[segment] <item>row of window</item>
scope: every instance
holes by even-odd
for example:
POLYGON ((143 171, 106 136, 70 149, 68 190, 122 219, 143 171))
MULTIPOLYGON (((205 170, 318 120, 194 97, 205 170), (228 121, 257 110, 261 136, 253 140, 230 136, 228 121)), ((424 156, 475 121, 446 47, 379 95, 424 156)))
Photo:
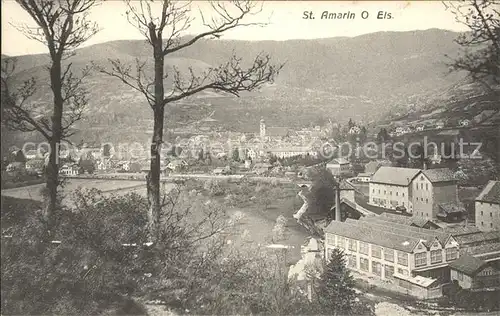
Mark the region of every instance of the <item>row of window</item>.
MULTIPOLYGON (((334 244, 341 249, 346 249, 346 243, 348 251, 357 252, 364 255, 369 255, 370 252, 368 243, 363 242, 359 242, 359 248, 356 240, 338 236, 336 244, 334 241, 333 236, 327 235, 327 243, 334 244)), ((389 262, 394 262, 394 250, 387 248, 383 248, 376 245, 371 245, 371 256, 378 259, 382 259, 382 252, 384 256, 383 259, 389 262)), ((430 250, 430 260, 431 264, 437 264, 443 261, 442 249, 430 250)), ((415 253, 415 266, 418 267, 427 265, 427 252, 415 253)), ((458 248, 447 248, 445 251, 446 261, 456 260, 458 257, 458 248)), ((400 251, 396 251, 397 255, 397 264, 404 266, 408 266, 408 254, 400 251)))
MULTIPOLYGON (((396 268, 392 265, 383 264, 376 261, 371 261, 372 268, 371 273, 376 275, 382 277, 382 270, 385 269, 385 278, 393 278, 394 273, 396 268)), ((366 272, 370 272, 369 267, 370 262, 367 258, 359 257, 359 269, 366 272)), ((347 256, 347 263, 348 267, 352 268, 357 269, 357 256, 349 254, 347 256)), ((398 273, 404 275, 409 275, 408 270, 402 268, 398 268, 398 273)))
MULTIPOLYGON (((395 195, 398 196, 399 196, 399 192, 395 192, 395 195)), ((387 193, 386 189, 385 191, 384 189, 384 195, 388 194, 387 193)), ((392 191, 389 191, 389 195, 393 196, 392 195, 392 191)), ((402 196, 403 197, 405 197, 405 193, 403 191, 402 196)), ((372 193, 375 193, 375 189, 372 189, 372 193)), ((379 195, 381 192, 381 191, 379 188, 378 191, 379 195)))
MULTIPOLYGON (((346 249, 345 246, 347 243, 347 248, 349 251, 358 252, 365 255, 369 255, 369 243, 359 242, 359 251, 358 248, 357 241, 353 239, 349 239, 344 237, 338 236, 336 243, 333 243, 333 237, 327 236, 327 243, 331 244, 335 244, 338 248, 342 249, 346 249)), ((384 254, 384 259, 390 262, 394 262, 394 250, 390 249, 384 249, 381 247, 376 245, 372 245, 371 250, 371 256, 377 258, 382 259, 382 251, 384 254)), ((404 252, 397 251, 398 260, 398 264, 405 266, 408 266, 408 254, 404 252)))
MULTIPOLYGON (((429 203, 428 198, 426 198, 425 201, 427 203, 429 203)), ((423 199, 421 196, 420 201, 422 201, 423 203, 424 199, 424 197, 423 199)), ((419 197, 416 197, 416 201, 418 201, 419 199, 419 197)))
MULTIPOLYGON (((493 228, 493 223, 490 223, 490 228, 493 228)), ((483 221, 482 223, 481 221, 481 226, 485 227, 483 226, 485 226, 483 221)))
MULTIPOLYGON (((482 215, 480 216, 484 216, 484 214, 482 210, 480 214, 482 215)), ((490 217, 492 217, 492 212, 490 212, 490 217)))
MULTIPOLYGON (((424 187, 424 183, 420 183, 420 188, 422 191, 424 187)), ((429 188, 428 183, 426 183, 425 186, 425 190, 427 190, 428 192, 429 188)), ((418 183, 415 183, 415 189, 418 190, 419 188, 419 187, 418 183)))
MULTIPOLYGON (((442 251, 443 250, 440 249, 436 250, 431 250, 430 255, 431 253, 431 259, 430 257, 431 264, 437 264, 442 262, 443 260, 442 251)), ((415 266, 418 267, 427 265, 427 252, 422 252, 424 253, 416 253, 415 256, 415 266)), ((454 260, 458 258, 458 249, 456 248, 447 248, 446 251, 446 261, 449 261, 454 260)))

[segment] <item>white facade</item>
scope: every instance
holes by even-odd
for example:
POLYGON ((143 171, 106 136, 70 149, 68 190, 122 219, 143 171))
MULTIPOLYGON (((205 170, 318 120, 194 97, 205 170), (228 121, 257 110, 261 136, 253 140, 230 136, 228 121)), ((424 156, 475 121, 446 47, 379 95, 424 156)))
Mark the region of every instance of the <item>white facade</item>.
POLYGON ((411 202, 410 195, 410 186, 403 186, 369 182, 369 203, 373 205, 382 207, 390 209, 396 209, 397 206, 401 206, 406 208, 410 213, 413 211, 413 206, 411 202))
POLYGON ((475 204, 475 226, 481 230, 484 231, 500 230, 500 204, 490 202, 476 201, 475 204))

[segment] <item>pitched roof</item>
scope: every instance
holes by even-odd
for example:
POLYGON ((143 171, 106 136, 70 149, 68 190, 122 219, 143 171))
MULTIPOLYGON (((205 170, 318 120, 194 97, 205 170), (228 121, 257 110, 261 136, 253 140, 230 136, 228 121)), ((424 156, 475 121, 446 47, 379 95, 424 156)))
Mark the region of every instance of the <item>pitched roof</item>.
POLYGON ((413 226, 410 226, 406 224, 396 223, 383 218, 380 216, 372 216, 370 217, 362 218, 358 221, 368 222, 372 225, 375 225, 383 229, 401 234, 412 236, 419 239, 419 240, 423 240, 425 245, 428 246, 437 238, 440 243, 444 245, 450 234, 439 230, 431 230, 413 226))
POLYGON ((418 244, 419 240, 411 237, 395 234, 385 230, 381 230, 376 227, 363 227, 352 221, 341 222, 333 221, 324 229, 325 232, 369 243, 377 244, 381 246, 406 252, 411 252, 414 247, 418 244))
POLYGON ((334 234, 389 248, 407 252, 411 252, 418 243, 424 240, 432 243, 437 237, 443 244, 447 237, 445 235, 434 233, 430 230, 422 230, 418 228, 404 225, 398 225, 401 227, 395 227, 399 224, 384 222, 376 222, 376 218, 361 217, 360 220, 354 220, 348 219, 344 222, 333 221, 325 228, 325 232, 334 234))
POLYGON ((436 169, 431 169, 423 170, 422 172, 432 183, 441 182, 455 181, 456 179, 453 172, 448 168, 440 168, 436 169))
POLYGON ((494 181, 492 180, 488 182, 488 183, 483 189, 479 195, 476 199, 476 201, 488 202, 491 203, 500 204, 500 181, 494 181))
POLYGON ((420 171, 420 169, 393 167, 381 166, 375 173, 372 177, 371 182, 389 184, 404 186, 408 186, 412 180, 420 171))
POLYGON ((423 228, 426 224, 431 223, 437 226, 437 224, 435 224, 431 221, 422 217, 416 216, 406 216, 399 214, 385 212, 381 214, 380 215, 379 219, 383 219, 389 221, 389 222, 393 222, 405 225, 413 225, 417 227, 423 228))
POLYGON ((341 180, 340 185, 339 183, 340 190, 355 190, 354 186, 347 181, 345 180, 341 180))
POLYGON ((450 227, 450 226, 442 228, 440 229, 445 232, 449 233, 454 237, 466 235, 473 234, 481 232, 476 226, 467 226, 465 227, 461 225, 460 226, 450 227))
POLYGON ((443 203, 439 204, 440 211, 442 211, 447 214, 460 213, 465 213, 466 211, 464 208, 452 202, 447 202, 449 203, 443 203))
POLYGON ((494 243, 483 244, 471 247, 464 248, 463 250, 463 254, 471 255, 477 257, 479 257, 484 260, 486 259, 484 258, 491 254, 495 254, 497 257, 500 252, 500 242, 492 242, 494 243))
POLYGON ((450 263, 450 268, 461 272, 470 276, 474 276, 479 270, 487 264, 486 262, 480 259, 473 257, 474 256, 464 255, 466 256, 461 256, 456 260, 450 263))
POLYGON ((500 231, 491 231, 489 232, 480 232, 464 235, 454 236, 455 239, 459 244, 461 246, 479 243, 483 243, 500 242, 500 231))

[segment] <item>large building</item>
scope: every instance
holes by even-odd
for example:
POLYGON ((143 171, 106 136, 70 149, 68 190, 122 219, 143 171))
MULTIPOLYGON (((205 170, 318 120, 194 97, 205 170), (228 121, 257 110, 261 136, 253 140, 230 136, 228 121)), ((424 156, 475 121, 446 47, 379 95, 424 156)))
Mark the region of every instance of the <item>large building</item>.
POLYGON ((351 172, 351 166, 350 162, 343 158, 338 158, 332 160, 326 164, 326 168, 335 176, 345 176, 350 174, 351 172))
POLYGON ((485 231, 496 230, 500 230, 500 181, 489 181, 475 201, 475 223, 477 227, 481 230, 485 231))
POLYGON ((408 212, 413 213, 413 207, 411 199, 411 184, 414 178, 420 173, 420 169, 390 167, 382 166, 374 174, 369 185, 369 204, 389 209, 395 209, 399 206, 405 208, 408 212))
POLYGON ((383 166, 378 169, 373 176, 369 185, 369 204, 389 209, 404 209, 408 212, 417 216, 428 219, 433 219, 440 217, 447 220, 449 210, 459 209, 459 215, 464 213, 458 205, 458 198, 457 183, 453 176, 451 170, 445 168, 424 170, 408 168, 387 167, 383 166), (455 209, 450 206, 457 205, 455 209))
MULTIPOLYGON (((423 298, 434 298, 442 295, 441 286, 458 277, 457 269, 454 273, 450 265, 462 256, 472 256, 487 263, 479 265, 477 269, 468 270, 463 272, 472 273, 471 278, 487 279, 489 271, 494 271, 496 277, 498 273, 498 266, 493 266, 496 270, 487 267, 492 267, 489 263, 500 258, 500 232, 482 232, 474 226, 461 226, 429 229, 416 227, 407 223, 399 223, 392 220, 393 215, 389 214, 385 216, 362 216, 356 220, 347 218, 344 222, 332 221, 325 229, 325 255, 328 259, 333 248, 341 248, 346 255, 347 266, 352 270, 365 275, 382 279, 395 287, 408 289, 408 294, 423 298)), ((460 268, 460 262, 453 267, 460 268)))
POLYGON ((271 149, 268 151, 269 153, 277 158, 281 158, 281 159, 293 157, 304 157, 308 156, 312 158, 316 158, 318 153, 315 151, 308 147, 287 147, 283 148, 275 148, 271 149))
MULTIPOLYGON (((447 219, 454 209, 453 206, 457 206, 458 214, 462 213, 458 207, 458 193, 457 182, 452 171, 447 168, 440 168, 438 169, 431 169, 423 170, 412 180, 412 202, 414 211, 413 214, 418 215, 425 218, 434 219, 438 217, 442 219, 447 219)), ((456 219, 461 221, 461 218, 456 219)))

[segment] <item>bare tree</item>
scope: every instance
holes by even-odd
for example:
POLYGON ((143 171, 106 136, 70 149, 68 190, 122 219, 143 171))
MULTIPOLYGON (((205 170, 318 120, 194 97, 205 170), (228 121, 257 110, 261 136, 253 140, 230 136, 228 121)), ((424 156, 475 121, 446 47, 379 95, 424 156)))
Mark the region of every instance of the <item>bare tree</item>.
POLYGON ((500 80, 500 1, 496 0, 468 0, 466 1, 450 1, 444 2, 445 6, 449 10, 456 16, 457 21, 468 27, 469 31, 460 35, 455 41, 464 49, 458 57, 454 59, 451 65, 453 70, 466 70, 474 80, 481 83, 492 92, 499 92, 500 80))
POLYGON ((43 218, 50 232, 54 222, 54 213, 57 207, 57 192, 60 181, 58 174, 58 149, 62 140, 67 140, 73 134, 72 127, 82 117, 83 109, 87 103, 87 93, 81 82, 90 74, 90 68, 84 68, 81 75, 75 75, 72 70, 72 63, 70 62, 63 66, 63 62, 74 54, 74 50, 99 31, 96 25, 88 20, 89 10, 97 3, 93 0, 63 0, 59 1, 45 0, 15 0, 30 16, 34 20, 36 27, 25 25, 15 25, 28 38, 42 43, 47 47, 51 61, 49 69, 50 77, 50 84, 53 97, 51 109, 47 110, 28 102, 29 97, 34 94, 36 86, 34 77, 27 81, 14 91, 8 86, 12 84, 8 79, 15 69, 15 62, 9 59, 2 63, 2 72, 6 71, 2 75, 2 86, 5 82, 5 93, 12 93, 8 101, 2 108, 2 120, 11 129, 22 131, 37 131, 45 137, 50 145, 50 152, 46 175, 46 184, 48 199, 43 218))
POLYGON ((224 33, 239 26, 251 25, 242 23, 243 18, 256 13, 256 4, 251 1, 234 1, 222 3, 210 2, 214 15, 208 19, 200 12, 206 31, 188 38, 182 36, 189 29, 194 18, 191 9, 191 3, 177 3, 167 0, 160 1, 161 5, 161 12, 158 17, 153 15, 152 1, 140 1, 138 5, 134 2, 126 0, 128 8, 127 15, 128 19, 145 37, 153 49, 154 69, 154 79, 148 79, 145 69, 146 64, 137 60, 134 68, 129 65, 124 65, 118 60, 111 60, 111 69, 101 69, 102 72, 118 78, 130 87, 144 95, 153 112, 154 120, 153 134, 150 152, 151 169, 147 176, 147 192, 150 206, 148 213, 148 224, 152 239, 155 239, 161 206, 160 199, 160 153, 163 140, 163 136, 165 109, 167 105, 173 106, 174 102, 181 100, 205 90, 215 90, 238 96, 243 91, 252 91, 273 80, 282 67, 270 65, 270 56, 258 54, 250 67, 244 68, 241 63, 241 59, 234 56, 223 65, 209 69, 201 75, 196 74, 191 68, 184 77, 176 67, 170 75, 173 81, 170 91, 166 93, 165 88, 165 80, 169 74, 165 74, 164 67, 165 58, 174 53, 190 47, 205 38, 218 38, 224 33))

